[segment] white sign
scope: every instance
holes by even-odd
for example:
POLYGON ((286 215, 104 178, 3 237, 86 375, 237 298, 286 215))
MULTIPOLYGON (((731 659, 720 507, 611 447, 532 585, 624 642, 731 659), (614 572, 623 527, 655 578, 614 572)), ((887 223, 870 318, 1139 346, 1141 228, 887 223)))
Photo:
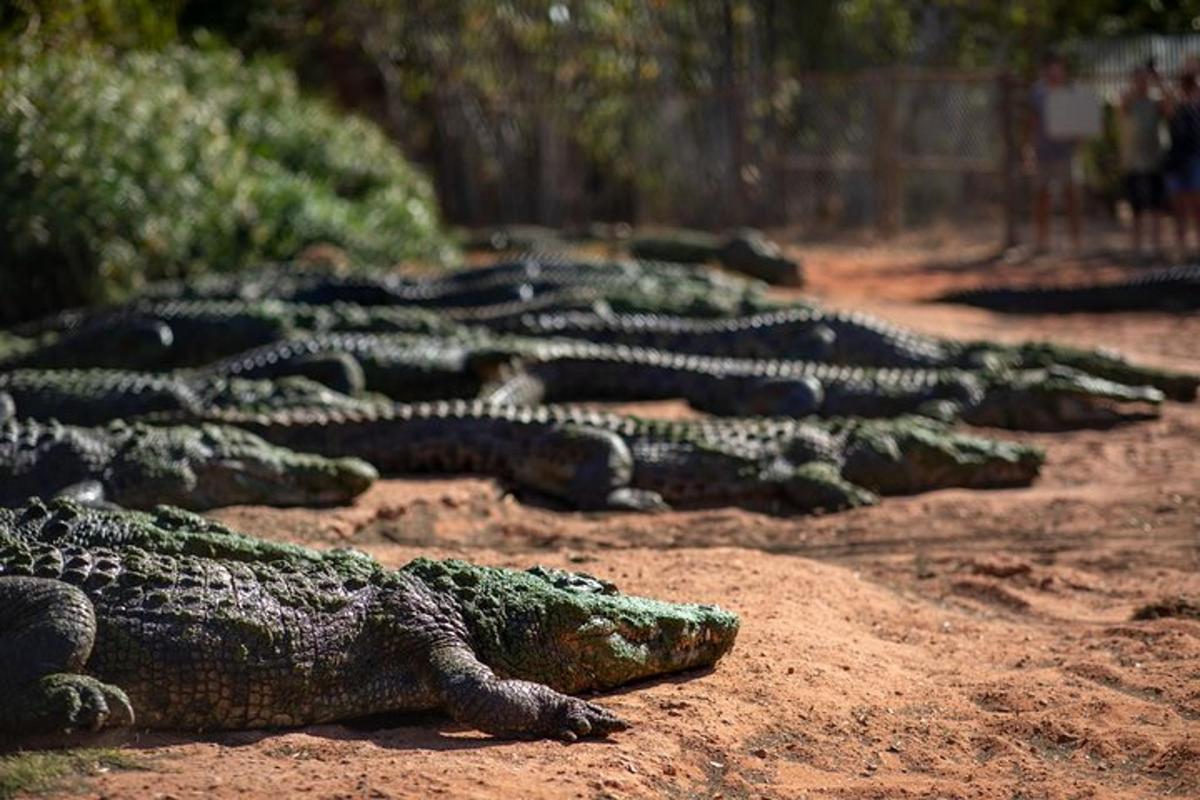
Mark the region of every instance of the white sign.
POLYGON ((1049 89, 1046 94, 1044 110, 1045 116, 1044 124, 1047 138, 1054 140, 1066 140, 1088 138, 1099 136, 1102 131, 1102 110, 1099 98, 1090 88, 1075 86, 1049 89))

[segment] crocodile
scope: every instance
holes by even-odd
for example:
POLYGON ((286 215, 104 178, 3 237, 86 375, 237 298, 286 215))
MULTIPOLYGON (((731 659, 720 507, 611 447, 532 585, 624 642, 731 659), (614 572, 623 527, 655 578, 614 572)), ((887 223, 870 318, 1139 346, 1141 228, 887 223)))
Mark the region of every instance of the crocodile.
POLYGON ((532 253, 481 268, 463 269, 424 278, 408 278, 397 273, 333 272, 329 270, 291 265, 273 265, 236 274, 211 276, 199 280, 166 282, 148 287, 142 296, 149 300, 272 300, 321 305, 340 302, 372 306, 414 306, 430 308, 466 308, 524 300, 565 289, 589 289, 599 297, 614 296, 619 306, 648 311, 672 311, 718 315, 747 311, 765 305, 763 284, 722 274, 718 271, 663 263, 640 263, 626 260, 592 261, 545 253, 532 253))
POLYGON ((79 367, 96 368, 123 368, 131 365, 150 364, 164 360, 174 343, 174 333, 166 323, 156 319, 137 319, 118 326, 109 326, 104 328, 81 325, 73 328, 31 336, 5 335, 4 347, 0 348, 0 370, 29 368, 60 369, 79 367))
POLYGON ((1183 311, 1200 310, 1200 266, 1190 265, 1154 269, 1123 280, 1097 282, 1083 285, 1016 287, 988 287, 952 292, 936 298, 936 302, 964 304, 1007 313, 1029 314, 1105 312, 1150 310, 1183 311))
POLYGON ((716 606, 671 603, 620 594, 614 585, 588 575, 538 567, 522 571, 421 558, 393 570, 356 551, 319 551, 252 538, 179 509, 163 506, 151 512, 95 510, 61 498, 47 503, 36 499, 17 509, 0 511, 0 729, 5 738, 131 727, 196 731, 278 728, 347 720, 394 711, 442 711, 460 723, 499 737, 576 739, 605 736, 628 726, 607 709, 571 695, 609 689, 642 679, 711 666, 734 645, 739 617, 716 606))
POLYGON ((203 374, 233 378, 270 379, 291 375, 308 377, 346 394, 355 394, 367 390, 398 400, 411 401, 474 397, 483 391, 487 377, 482 367, 476 368, 471 359, 472 354, 494 338, 485 331, 465 330, 457 335, 445 336, 380 333, 323 333, 283 340, 238 354, 204 366, 203 374), (339 371, 329 362, 347 358, 351 363, 339 371))
POLYGON ((701 264, 718 260, 722 242, 718 235, 704 231, 685 229, 669 229, 663 230, 638 232, 630 241, 629 250, 637 258, 679 263, 701 264))
POLYGON ((804 273, 801 264, 785 255, 779 245, 765 236, 762 232, 751 228, 739 228, 730 233, 718 252, 719 261, 729 269, 752 276, 773 285, 797 287, 804 285, 804 273))
MULTIPOLYGON (((380 404, 365 410, 330 411, 319 408, 295 408, 261 414, 232 409, 203 412, 197 419, 245 428, 274 443, 325 455, 361 457, 385 473, 434 472, 482 472, 585 509, 650 510, 667 506, 684 508, 735 505, 777 513, 838 510, 873 503, 877 492, 914 492, 954 486, 1025 485, 1037 477, 1042 453, 1034 447, 957 433, 941 422, 904 417, 891 420, 800 420, 792 418, 711 418, 696 420, 652 420, 579 407, 551 405, 520 407, 465 400, 380 404), (872 471, 855 471, 860 464, 892 463, 894 473, 911 472, 899 490, 872 471), (931 440, 941 449, 930 453, 931 440)), ((175 414, 150 416, 155 424, 185 421, 175 414)))
POLYGON ((515 293, 518 299, 482 305, 454 306, 432 309, 409 305, 371 306, 342 303, 322 305, 274 300, 136 300, 121 306, 71 310, 24 324, 5 334, 0 349, 0 370, 87 368, 101 367, 160 371, 196 367, 212 361, 289 338, 321 332, 403 332, 454 335, 466 326, 505 325, 533 312, 586 311, 602 313, 664 311, 713 317, 729 310, 702 293, 665 292, 652 295, 641 289, 604 290, 587 285, 554 287, 545 292, 515 293))
POLYGON ((478 375, 498 374, 479 395, 496 402, 526 404, 588 400, 630 400, 682 398, 699 411, 730 416, 841 416, 886 417, 915 412, 942 419, 960 418, 972 424, 1028 430, 1056 430, 1103 426, 1157 416, 1164 395, 1153 387, 1128 386, 1064 367, 1014 370, 984 370, 858 367, 818 362, 743 359, 679 354, 645 348, 565 340, 507 337, 478 345, 468 360, 478 375))
POLYGON ((841 416, 877 417, 916 413, 998 427, 1046 430, 1105 425, 1155 415, 1162 400, 1161 392, 1149 387, 1129 387, 1064 368, 970 372, 962 369, 872 368, 810 362, 721 358, 575 340, 494 335, 469 331, 453 336, 327 333, 281 341, 210 365, 208 370, 221 375, 264 378, 297 373, 320 380, 329 359, 347 358, 358 364, 362 385, 332 387, 352 393, 363 387, 401 401, 480 397, 494 402, 525 405, 586 400, 636 400, 682 398, 699 410, 722 415, 841 416))
POLYGON ((497 330, 540 337, 555 336, 606 343, 639 346, 680 353, 748 358, 826 361, 855 365, 898 367, 953 366, 957 350, 951 343, 906 331, 861 314, 829 312, 807 306, 778 309, 744 316, 712 319, 653 314, 601 314, 593 312, 570 312, 533 314, 486 325, 497 330))
POLYGON ((199 421, 233 425, 280 445, 328 456, 361 458, 385 473, 481 473, 583 510, 656 510, 668 507, 702 507, 736 505, 780 513, 839 510, 875 502, 874 494, 844 480, 838 472, 839 445, 831 436, 812 426, 799 425, 778 440, 739 441, 738 436, 694 436, 686 425, 638 418, 567 406, 514 407, 467 400, 414 403, 376 403, 365 409, 329 410, 317 406, 259 413, 236 409, 213 409, 197 414, 158 413, 144 418, 154 424, 182 424, 199 421))
POLYGON ((575 311, 523 315, 480 324, 497 331, 541 337, 551 336, 657 349, 679 353, 728 357, 832 362, 846 365, 911 368, 1034 369, 1058 366, 1072 368, 1100 378, 1132 386, 1152 386, 1173 400, 1192 401, 1200 387, 1200 376, 1130 363, 1119 355, 1102 350, 1088 350, 1044 342, 1009 344, 987 341, 959 341, 913 332, 864 314, 830 311, 804 306, 777 309, 744 316, 712 319, 653 314, 628 314, 575 311))
POLYGON ((752 451, 764 447, 766 454, 787 453, 797 442, 810 451, 818 431, 826 436, 821 454, 838 464, 843 479, 881 495, 905 495, 946 488, 999 488, 1029 485, 1037 478, 1045 453, 1036 446, 960 432, 943 422, 922 416, 904 415, 888 419, 868 419, 853 417, 807 420, 784 417, 721 418, 715 417, 659 423, 679 437, 752 451), (828 455, 831 442, 834 455, 828 455))
MULTIPOLYGON (((328 330, 372 330, 375 326, 370 308, 351 304, 314 305, 276 301, 202 300, 154 301, 136 300, 121 306, 66 311, 19 326, 9 334, 27 339, 28 346, 10 349, 9 359, 0 361, 0 369, 93 367, 111 365, 125 369, 160 370, 195 367, 243 351, 297 335, 328 330), (124 342, 151 338, 144 332, 166 329, 157 347, 152 339, 146 346, 130 349, 124 342), (94 342, 84 349, 71 350, 70 341, 94 342)), ((457 324, 425 309, 390 309, 383 324, 388 331, 445 332, 457 329, 457 324)))
POLYGON ((273 380, 254 380, 200 373, 186 374, 163 374, 116 370, 17 370, 0 373, 0 419, 17 416, 44 420, 53 418, 65 423, 89 426, 153 413, 231 407, 259 409, 318 404, 328 408, 353 408, 371 399, 349 397, 309 378, 288 376, 273 380))
POLYGON ((785 256, 779 246, 760 231, 750 228, 739 228, 721 236, 702 231, 683 229, 668 230, 634 236, 628 248, 635 257, 683 263, 700 264, 717 261, 727 268, 773 284, 793 286, 803 285, 803 272, 799 264, 785 256))
POLYGON ((331 459, 296 452, 268 443, 255 435, 233 428, 209 424, 164 428, 119 422, 102 427, 79 427, 50 422, 8 420, 0 424, 0 505, 16 505, 35 495, 70 495, 91 503, 110 502, 126 508, 148 508, 164 503, 196 510, 235 504, 288 505, 342 505, 365 491, 378 476, 372 466, 358 459, 331 459))

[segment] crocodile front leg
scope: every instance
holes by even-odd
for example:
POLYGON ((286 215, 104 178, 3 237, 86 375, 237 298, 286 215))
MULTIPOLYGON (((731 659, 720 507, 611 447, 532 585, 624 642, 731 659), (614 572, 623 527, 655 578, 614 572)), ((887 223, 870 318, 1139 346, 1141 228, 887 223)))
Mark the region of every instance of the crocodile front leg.
POLYGON ((120 689, 80 673, 90 655, 96 632, 94 609, 85 595, 73 585, 50 579, 10 576, 0 578, 0 733, 31 735, 60 733, 132 725, 134 716, 128 699, 120 689))
POLYGON ((570 742, 587 737, 603 738, 610 733, 627 729, 628 725, 616 715, 597 705, 560 693, 543 684, 513 679, 501 679, 477 659, 465 644, 455 642, 437 646, 429 653, 432 678, 447 713, 457 721, 498 736, 518 738, 555 738, 570 742))
POLYGON ((354 356, 344 352, 318 352, 298 354, 290 357, 255 365, 238 371, 226 370, 223 376, 273 380, 282 377, 303 377, 321 384, 335 391, 352 396, 359 396, 368 388, 363 366, 354 356))
POLYGON ((491 404, 528 406, 537 405, 544 402, 547 394, 547 386, 543 379, 529 372, 521 371, 485 385, 477 398, 491 404))
POLYGON ((660 510, 667 507, 661 497, 653 492, 630 488, 633 472, 633 457, 626 442, 616 433, 580 425, 561 425, 531 439, 522 453, 516 455, 510 467, 513 479, 522 484, 568 501, 580 509, 660 510))

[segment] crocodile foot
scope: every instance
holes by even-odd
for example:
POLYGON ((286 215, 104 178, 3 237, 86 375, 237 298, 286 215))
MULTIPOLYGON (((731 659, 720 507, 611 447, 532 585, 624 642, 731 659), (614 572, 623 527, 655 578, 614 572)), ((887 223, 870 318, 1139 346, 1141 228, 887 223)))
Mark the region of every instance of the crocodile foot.
POLYGON ((574 697, 564 696, 558 707, 549 717, 548 736, 570 742, 589 737, 602 738, 611 733, 628 729, 628 724, 619 717, 602 707, 574 697))
POLYGON ((12 709, 29 733, 67 733, 77 731, 98 731, 103 729, 132 726, 135 718, 129 699, 121 689, 85 675, 70 673, 57 673, 44 676, 29 686, 13 704, 12 709))
POLYGON ((606 499, 606 508, 613 510, 636 511, 668 511, 670 507, 657 492, 626 487, 611 491, 606 499))

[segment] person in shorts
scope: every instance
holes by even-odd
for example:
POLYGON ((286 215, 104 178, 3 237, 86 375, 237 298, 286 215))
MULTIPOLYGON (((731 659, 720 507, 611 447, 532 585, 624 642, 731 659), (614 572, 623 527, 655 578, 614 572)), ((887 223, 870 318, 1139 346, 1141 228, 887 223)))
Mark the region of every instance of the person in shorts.
POLYGON ((1166 196, 1162 168, 1165 155, 1161 137, 1161 127, 1167 116, 1166 92, 1151 62, 1133 70, 1130 86, 1122 96, 1120 106, 1120 155, 1125 196, 1132 212, 1132 248, 1135 253, 1141 252, 1143 239, 1143 222, 1148 216, 1151 253, 1160 253, 1160 214, 1166 211, 1166 196), (1158 89, 1158 99, 1151 95, 1152 86, 1158 89))
POLYGON ((1180 78, 1178 93, 1166 95, 1169 120, 1170 143, 1164 165, 1166 186, 1176 218, 1178 243, 1181 256, 1187 252, 1187 229, 1190 223, 1196 228, 1198 244, 1200 244, 1200 87, 1195 72, 1183 72, 1180 78))
POLYGON ((1062 197, 1067 215, 1072 246, 1078 252, 1081 242, 1080 185, 1082 181, 1082 173, 1077 153, 1078 141, 1074 139, 1058 139, 1048 136, 1046 128, 1046 100, 1050 91, 1068 86, 1068 75, 1065 61, 1061 56, 1051 55, 1044 61, 1041 78, 1034 84, 1030 98, 1030 128, 1025 158, 1035 175, 1034 217, 1037 252, 1047 252, 1049 244, 1049 230, 1053 196, 1057 194, 1062 197))

